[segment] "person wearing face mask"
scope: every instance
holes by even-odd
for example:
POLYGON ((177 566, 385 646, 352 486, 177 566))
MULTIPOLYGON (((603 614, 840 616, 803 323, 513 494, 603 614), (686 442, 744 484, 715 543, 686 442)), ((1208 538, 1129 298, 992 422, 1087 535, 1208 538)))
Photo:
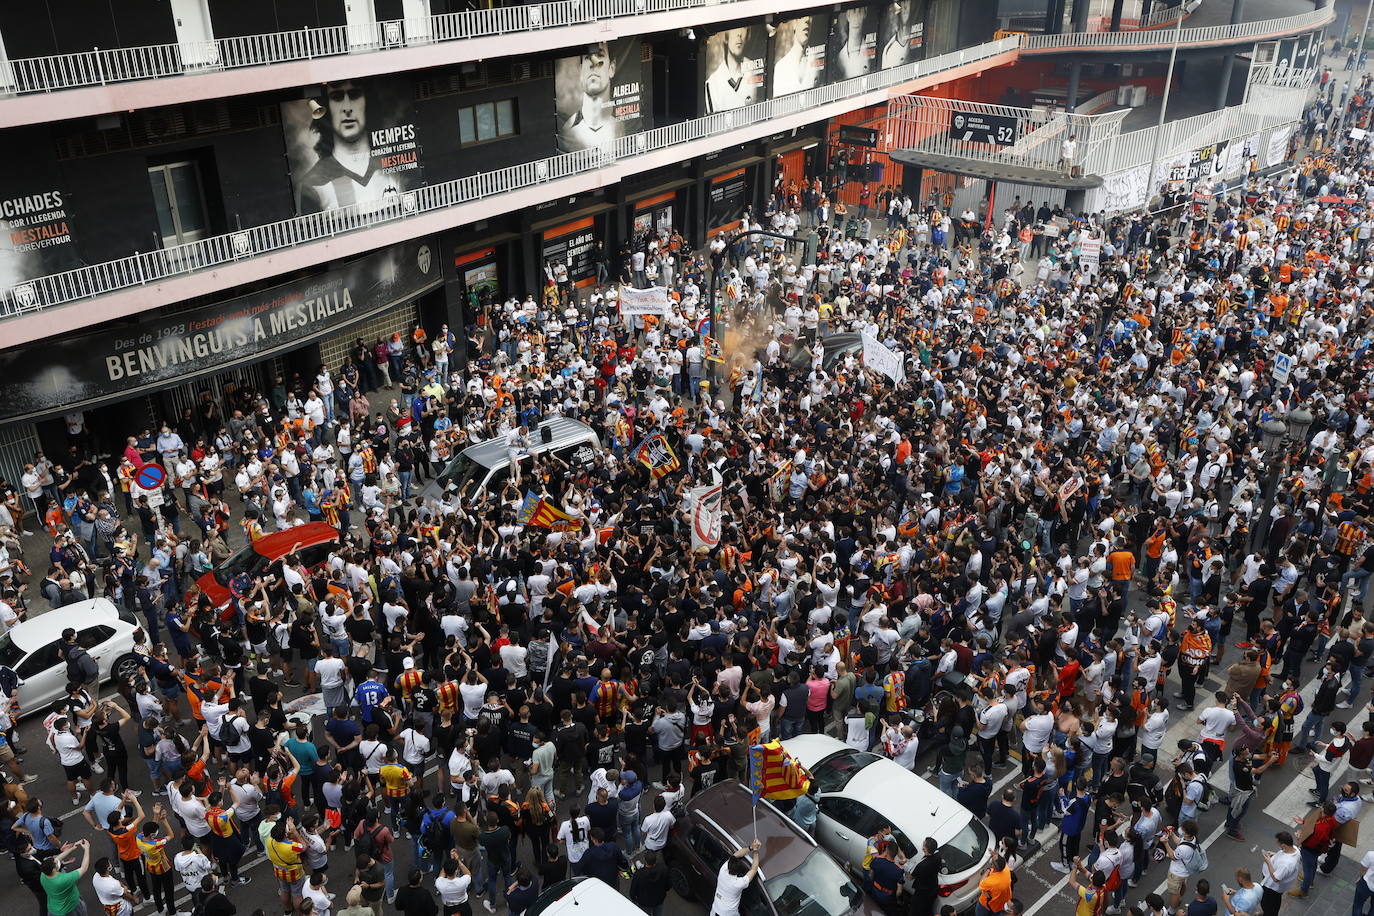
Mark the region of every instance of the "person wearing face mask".
POLYGON ((1313 698, 1311 708, 1294 743, 1299 750, 1312 750, 1313 742, 1320 732, 1325 723, 1325 719, 1335 710, 1340 686, 1340 679, 1331 664, 1327 664, 1322 671, 1316 693, 1313 698))
POLYGON ((1317 805, 1326 804, 1331 775, 1340 764, 1352 745, 1348 736, 1346 723, 1340 721, 1332 722, 1330 730, 1330 742, 1315 742, 1313 746, 1316 758, 1313 768, 1313 774, 1317 786, 1308 792, 1315 797, 1317 805))

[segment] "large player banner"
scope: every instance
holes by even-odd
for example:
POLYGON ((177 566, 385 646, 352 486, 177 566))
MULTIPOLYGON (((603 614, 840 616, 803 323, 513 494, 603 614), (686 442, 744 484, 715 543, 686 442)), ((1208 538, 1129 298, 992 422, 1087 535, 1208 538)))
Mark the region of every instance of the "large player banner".
POLYGON ((578 56, 558 59, 555 65, 555 84, 557 124, 557 146, 560 151, 567 152, 602 146, 622 136, 635 133, 644 129, 642 90, 642 42, 637 38, 623 38, 608 42, 600 42, 586 46, 578 56))

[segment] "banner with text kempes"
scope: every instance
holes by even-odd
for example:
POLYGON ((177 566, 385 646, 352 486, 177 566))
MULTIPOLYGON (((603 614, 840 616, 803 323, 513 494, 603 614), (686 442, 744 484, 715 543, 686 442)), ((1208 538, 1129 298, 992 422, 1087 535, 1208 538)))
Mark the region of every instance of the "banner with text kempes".
MULTIPOLYGON (((396 204, 403 192, 424 185, 423 139, 418 129, 413 108, 414 88, 408 77, 391 76, 362 80, 345 80, 315 87, 311 96, 281 103, 281 116, 291 177, 300 215, 358 205, 364 209, 396 204)), ((460 133, 475 140, 483 125, 468 124, 460 111, 460 133)))
POLYGON ((148 315, 135 324, 117 326, 0 352, 0 420, 13 420, 78 409, 121 398, 139 390, 161 388, 294 348, 312 339, 334 333, 442 284, 436 239, 420 239, 375 252, 329 272, 166 317, 148 315))

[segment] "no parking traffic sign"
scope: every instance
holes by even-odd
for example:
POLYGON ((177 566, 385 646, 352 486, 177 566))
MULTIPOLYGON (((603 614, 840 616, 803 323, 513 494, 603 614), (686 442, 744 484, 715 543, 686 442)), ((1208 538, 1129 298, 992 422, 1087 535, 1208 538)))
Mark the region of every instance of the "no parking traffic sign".
POLYGON ((134 482, 141 488, 145 490, 154 490, 161 486, 166 480, 166 472, 160 465, 153 463, 145 463, 136 469, 133 476, 134 482))

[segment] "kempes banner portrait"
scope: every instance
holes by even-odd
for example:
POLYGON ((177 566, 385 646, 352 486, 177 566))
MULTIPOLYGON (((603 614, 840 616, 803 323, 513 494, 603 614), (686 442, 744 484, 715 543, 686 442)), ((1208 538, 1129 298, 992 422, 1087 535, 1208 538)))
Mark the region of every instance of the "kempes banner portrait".
POLYGON ((52 155, 33 153, 51 143, 45 133, 28 138, 21 128, 11 147, 16 153, 6 158, 4 169, 0 173, 0 289, 7 289, 30 279, 76 268, 81 265, 76 248, 71 208, 52 155), (28 155, 17 152, 28 148, 28 155))
POLYGON ((579 56, 556 60, 554 82, 556 97, 557 131, 557 149, 568 152, 600 146, 643 129, 642 76, 642 42, 634 37, 587 45, 579 56))
POLYGON ((770 98, 776 98, 815 87, 824 83, 829 29, 829 14, 817 14, 786 19, 779 22, 774 40, 770 86, 770 98))
POLYGON ((435 240, 410 241, 369 255, 326 273, 165 318, 149 317, 139 323, 47 341, 38 346, 0 351, 0 419, 10 420, 87 407, 141 390, 180 382, 289 349, 328 333, 333 333, 442 284, 442 275, 435 240))
POLYGON ((389 203, 398 193, 423 185, 422 143, 413 109, 413 90, 408 80, 396 76, 361 80, 348 80, 318 86, 312 98, 283 102, 281 108, 291 176, 299 214, 315 213, 347 206, 389 203))
POLYGON ((765 60, 767 39, 763 25, 744 25, 714 33, 707 39, 704 57, 705 67, 704 93, 707 113, 712 113, 745 107, 764 99, 765 60))

